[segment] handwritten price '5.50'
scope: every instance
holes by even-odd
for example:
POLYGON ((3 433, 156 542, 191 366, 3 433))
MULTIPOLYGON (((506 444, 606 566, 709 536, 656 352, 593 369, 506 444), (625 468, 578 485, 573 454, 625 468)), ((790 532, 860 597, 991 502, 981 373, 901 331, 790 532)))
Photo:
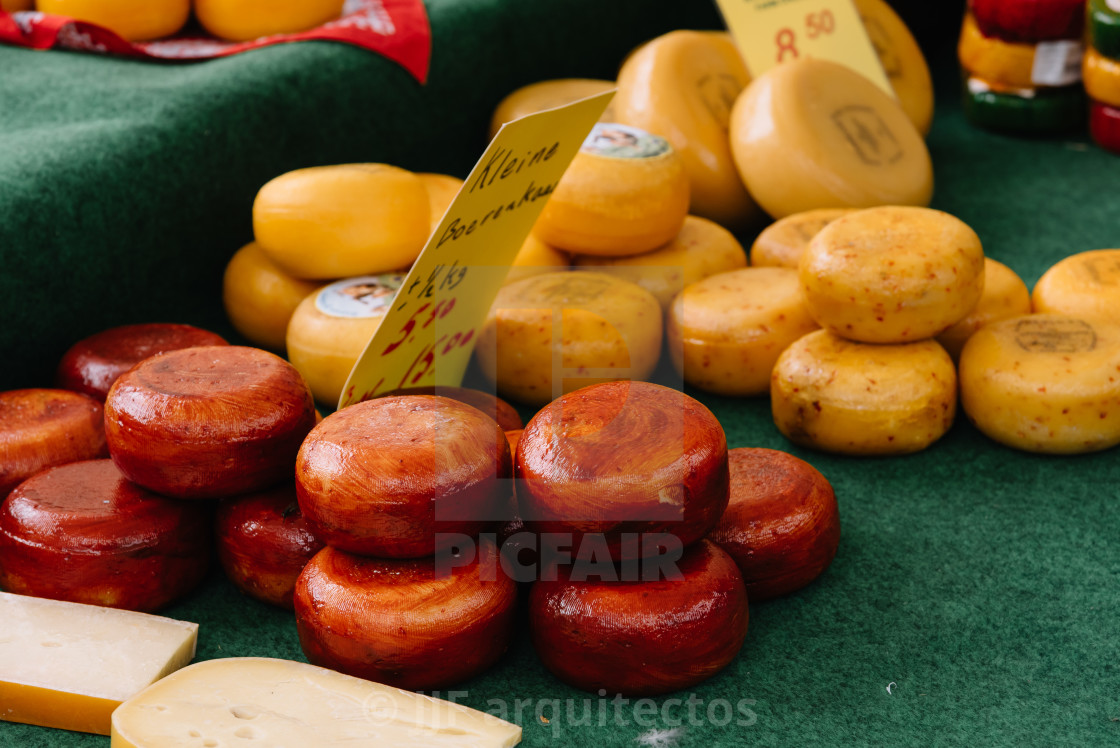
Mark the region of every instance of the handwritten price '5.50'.
MULTIPOLYGON (((806 16, 805 33, 809 40, 813 40, 826 35, 831 35, 835 30, 835 19, 830 10, 826 9, 817 13, 810 13, 806 16)), ((778 31, 775 38, 777 49, 777 62, 781 63, 785 61, 787 55, 791 55, 794 60, 800 56, 797 47, 797 34, 792 28, 786 27, 778 31)))

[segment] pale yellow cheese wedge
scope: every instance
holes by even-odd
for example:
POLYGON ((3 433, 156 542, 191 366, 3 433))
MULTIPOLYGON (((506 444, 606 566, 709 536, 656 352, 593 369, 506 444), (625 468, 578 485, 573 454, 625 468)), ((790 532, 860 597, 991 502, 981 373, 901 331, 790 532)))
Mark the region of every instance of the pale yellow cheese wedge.
POLYGON ((649 253, 617 258, 589 256, 584 255, 573 258, 573 265, 613 275, 640 285, 655 296, 663 309, 668 309, 674 298, 686 287, 710 276, 745 267, 747 263, 746 254, 734 235, 715 222, 696 216, 688 216, 678 236, 666 245, 649 253))
POLYGON ((855 4, 870 40, 877 54, 901 107, 919 132, 924 135, 929 132, 934 112, 934 95, 930 70, 917 42, 906 25, 885 0, 855 0, 855 4))
POLYGON ((288 359, 304 378, 316 400, 332 407, 336 405, 351 371, 388 311, 405 276, 397 274, 385 274, 377 276, 365 276, 339 281, 307 296, 295 310, 289 323, 286 339, 288 359))
POLYGON ((111 748, 185 748, 255 746, 282 748, 509 748, 520 743, 522 728, 493 716, 458 704, 390 687, 303 663, 269 658, 229 658, 196 663, 161 681, 125 703, 113 714, 111 748))
POLYGON ((742 184, 731 154, 728 132, 731 109, 737 97, 750 81, 750 76, 736 47, 728 35, 682 30, 668 33, 645 44, 628 58, 620 72, 614 105, 618 121, 664 136, 680 155, 690 183, 691 213, 708 218, 728 227, 741 228, 761 218, 761 212, 742 184))
POLYGON ((109 735, 112 710, 157 680, 188 664, 194 655, 198 628, 196 624, 135 612, 0 592, 0 720, 109 735))
POLYGON ((1032 452, 1067 454, 1097 451, 1120 444, 1120 326, 1062 315, 1038 314, 1011 318, 987 325, 976 332, 964 347, 960 360, 961 403, 970 420, 987 436, 1005 445, 1032 452))
POLYGON ((388 272, 409 266, 419 254, 431 232, 431 213, 428 190, 423 180, 408 171, 383 164, 348 164, 301 169, 279 176, 261 187, 253 206, 253 222, 256 241, 269 259, 288 274, 301 279, 328 279, 388 272))
POLYGON ((803 300, 797 272, 789 268, 747 268, 719 274, 688 286, 673 302, 667 321, 668 347, 674 366, 688 384, 713 393, 728 396, 760 395, 769 392, 771 372, 779 356, 789 345, 818 328, 803 300))
POLYGON ((1031 313, 1030 295, 1024 282, 1015 272, 1005 265, 989 258, 985 258, 983 294, 973 310, 963 319, 936 337, 955 361, 959 360, 960 354, 969 337, 985 325, 999 320, 1031 313))
POLYGON ((650 251, 671 241, 680 231, 688 213, 689 199, 689 182, 680 156, 664 138, 626 125, 597 123, 557 186, 534 226, 533 233, 545 243, 572 253, 614 256, 632 255, 650 251))
POLYGON ((815 319, 821 326, 849 339, 872 343, 902 343, 936 336, 969 315, 983 292, 984 258, 980 240, 969 226, 947 213, 923 208, 889 206, 854 212, 832 222, 814 237, 801 258, 799 271, 805 298, 815 319))
POLYGON ((457 195, 464 181, 454 176, 432 173, 418 173, 415 175, 421 179, 428 191, 430 215, 431 232, 435 231, 451 203, 457 195))
POLYGON ((235 328, 253 343, 275 351, 284 351, 288 322, 301 301, 318 287, 319 283, 297 279, 285 273, 269 260, 255 243, 250 243, 234 254, 225 271, 223 279, 223 301, 226 312, 235 328))
POLYGON ((541 241, 533 234, 528 234, 513 262, 510 270, 504 282, 505 285, 536 275, 563 270, 569 267, 570 259, 568 254, 548 245, 541 241))
POLYGON ((939 439, 953 424, 957 399, 956 375, 951 358, 935 340, 898 345, 873 345, 849 341, 826 330, 815 331, 786 348, 773 369, 771 387, 771 407, 776 426, 791 442, 831 452, 854 455, 894 455, 920 451, 939 439))
POLYGON ((791 215, 776 221, 761 232, 752 245, 750 256, 750 265, 757 267, 771 266, 798 269, 801 256, 811 240, 828 224, 853 210, 845 208, 824 208, 791 215))
MULTIPOLYGON (((492 140, 503 124, 530 114, 565 105, 581 99, 606 92, 615 88, 615 83, 607 80, 576 78, 541 81, 518 89, 504 98, 499 104, 492 116, 489 135, 492 140)), ((606 122, 614 121, 612 102, 599 120, 606 122)))
POLYGON ((1037 282, 1032 293, 1033 311, 1040 313, 1056 313, 1120 324, 1120 249, 1106 249, 1084 252, 1067 257, 1050 268, 1037 282))
POLYGON ((501 288, 477 340, 476 355, 482 373, 496 384, 499 395, 528 404, 542 405, 567 392, 596 383, 624 379, 645 380, 656 367, 662 344, 662 312, 655 297, 640 286, 602 273, 576 270, 533 276, 501 288))
POLYGON ((732 151, 739 173, 754 200, 775 219, 796 213, 826 207, 869 207, 879 205, 928 205, 932 195, 933 179, 931 160, 923 138, 893 98, 863 76, 837 63, 808 58, 781 64, 755 79, 737 100, 732 111, 730 134, 732 151))

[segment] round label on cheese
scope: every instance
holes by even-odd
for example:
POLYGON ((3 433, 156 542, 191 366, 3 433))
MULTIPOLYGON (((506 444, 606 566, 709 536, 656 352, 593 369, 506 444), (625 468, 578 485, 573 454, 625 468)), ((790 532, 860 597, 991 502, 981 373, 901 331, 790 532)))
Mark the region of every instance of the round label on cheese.
POLYGON ((384 315, 393 301, 406 276, 395 274, 383 274, 375 276, 365 276, 343 280, 330 285, 320 291, 316 298, 315 304, 318 310, 327 315, 345 318, 366 318, 384 315))
POLYGON ((581 151, 599 156, 615 158, 651 158, 667 153, 672 149, 667 140, 635 127, 614 123, 596 123, 582 145, 581 151))

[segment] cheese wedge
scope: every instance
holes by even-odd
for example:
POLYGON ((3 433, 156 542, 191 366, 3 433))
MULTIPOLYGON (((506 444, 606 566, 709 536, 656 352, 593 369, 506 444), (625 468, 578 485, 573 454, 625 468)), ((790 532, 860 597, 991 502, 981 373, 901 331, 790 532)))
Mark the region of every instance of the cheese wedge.
POLYGON ((123 610, 9 594, 0 592, 0 719, 62 729, 109 735, 112 710, 157 680, 188 664, 195 654, 197 624, 123 610))
POLYGON ((275 748, 349 748, 357 746, 408 748, 509 748, 520 743, 522 728, 488 714, 449 702, 405 691, 298 662, 264 658, 232 658, 199 662, 166 678, 121 705, 113 715, 111 748, 200 748, 204 746, 266 745, 275 748))

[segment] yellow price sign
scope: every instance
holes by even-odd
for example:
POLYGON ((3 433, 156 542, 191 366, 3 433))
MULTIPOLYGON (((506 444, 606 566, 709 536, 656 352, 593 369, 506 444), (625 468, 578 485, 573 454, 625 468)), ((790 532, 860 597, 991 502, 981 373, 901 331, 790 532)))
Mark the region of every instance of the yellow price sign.
POLYGON ((779 64, 803 58, 825 59, 845 65, 864 75, 893 97, 894 92, 852 0, 716 0, 719 8, 752 76, 756 77, 779 64))
POLYGON ((504 124, 472 171, 400 287, 391 307, 351 372, 338 403, 339 409, 391 390, 432 385, 458 386, 466 372, 477 333, 517 254, 557 184, 613 96, 612 91, 504 124))

